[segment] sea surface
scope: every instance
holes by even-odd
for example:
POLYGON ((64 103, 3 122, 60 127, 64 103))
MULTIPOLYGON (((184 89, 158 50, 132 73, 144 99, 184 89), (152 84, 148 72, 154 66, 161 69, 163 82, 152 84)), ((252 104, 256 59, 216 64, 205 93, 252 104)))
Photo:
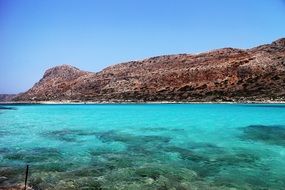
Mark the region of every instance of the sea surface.
POLYGON ((0 188, 6 186, 24 182, 25 167, 28 163, 30 167, 28 182, 34 189, 114 189, 185 190, 189 189, 206 190, 240 189, 251 190, 278 190, 285 189, 285 105, 277 104, 138 104, 106 105, 0 105, 0 188))

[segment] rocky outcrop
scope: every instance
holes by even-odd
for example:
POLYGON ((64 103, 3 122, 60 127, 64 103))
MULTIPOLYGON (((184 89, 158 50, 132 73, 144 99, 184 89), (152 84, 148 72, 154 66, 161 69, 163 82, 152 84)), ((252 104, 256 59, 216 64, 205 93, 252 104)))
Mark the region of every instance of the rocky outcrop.
POLYGON ((17 100, 31 101, 40 100, 61 100, 68 99, 72 96, 71 92, 71 88, 74 83, 74 81, 84 75, 88 74, 88 72, 86 72, 82 71, 77 68, 67 65, 61 65, 47 70, 44 74, 43 78, 38 82, 29 90, 27 92, 20 95, 15 98, 17 100))
POLYGON ((154 57, 139 61, 133 61, 119 64, 108 67, 97 73, 88 72, 82 71, 74 67, 66 65, 58 66, 50 69, 46 71, 42 79, 26 92, 16 97, 14 100, 19 101, 62 101, 66 100, 79 101, 178 101, 253 101, 276 100, 285 100, 285 37, 269 44, 245 50, 241 49, 225 48, 195 55, 187 54, 169 55, 154 57))

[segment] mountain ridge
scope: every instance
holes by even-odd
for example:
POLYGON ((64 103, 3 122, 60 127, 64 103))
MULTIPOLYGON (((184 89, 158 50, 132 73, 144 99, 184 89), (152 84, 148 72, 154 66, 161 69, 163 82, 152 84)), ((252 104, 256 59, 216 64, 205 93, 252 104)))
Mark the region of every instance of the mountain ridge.
POLYGON ((61 65, 48 69, 44 74, 42 79, 26 92, 17 96, 12 100, 17 101, 78 101, 135 102, 170 101, 176 102, 209 101, 256 101, 279 100, 285 100, 285 38, 281 38, 269 44, 259 46, 249 49, 223 48, 197 54, 185 54, 163 55, 136 61, 131 61, 109 66, 98 72, 93 72, 83 71, 75 67, 68 65, 61 65))

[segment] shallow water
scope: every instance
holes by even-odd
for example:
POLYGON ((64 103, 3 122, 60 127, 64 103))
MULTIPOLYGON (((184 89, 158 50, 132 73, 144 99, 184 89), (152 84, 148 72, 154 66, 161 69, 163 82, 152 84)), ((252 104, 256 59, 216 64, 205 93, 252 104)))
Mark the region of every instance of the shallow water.
POLYGON ((14 109, 0 109, 0 187, 23 182, 25 165, 30 164, 29 184, 36 189, 203 189, 284 189, 285 185, 285 106, 276 104, 249 105, 237 104, 135 104, 131 105, 13 105, 7 106, 14 109))

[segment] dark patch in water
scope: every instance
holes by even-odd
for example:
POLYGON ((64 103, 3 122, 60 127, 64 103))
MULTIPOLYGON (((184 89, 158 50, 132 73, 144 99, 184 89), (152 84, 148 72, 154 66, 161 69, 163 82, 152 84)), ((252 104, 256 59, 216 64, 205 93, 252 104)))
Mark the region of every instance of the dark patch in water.
POLYGON ((176 146, 169 146, 162 149, 166 152, 172 152, 179 153, 179 155, 180 155, 182 159, 190 160, 199 162, 200 161, 207 160, 207 158, 200 155, 191 150, 185 148, 181 148, 176 146))
POLYGON ((242 139, 249 140, 260 141, 265 143, 274 145, 285 146, 285 126, 277 125, 265 126, 267 125, 251 125, 244 128, 242 128, 240 129, 244 132, 243 133, 241 137, 242 139))
POLYGON ((151 135, 144 136, 140 136, 124 133, 119 133, 115 131, 109 131, 105 132, 97 133, 96 137, 97 136, 102 142, 112 142, 114 141, 121 142, 123 143, 132 145, 137 144, 141 145, 147 143, 166 143, 170 142, 171 138, 170 137, 151 135))
POLYGON ((128 152, 115 152, 111 150, 107 149, 93 149, 95 150, 90 150, 89 152, 92 157, 91 158, 91 164, 94 168, 95 166, 97 170, 103 172, 107 170, 111 170, 121 168, 128 167, 132 166, 132 162, 134 161, 134 158, 131 157, 128 152))
POLYGON ((96 177, 102 175, 102 171, 101 171, 94 167, 87 167, 85 168, 81 168, 68 172, 69 173, 72 175, 80 177, 85 177, 92 176, 96 177))
POLYGON ((216 146, 215 144, 200 142, 189 142, 191 143, 187 143, 187 148, 193 150, 195 150, 201 152, 207 152, 209 155, 209 153, 214 154, 220 153, 220 154, 224 153, 224 150, 220 147, 216 146))
POLYGON ((82 130, 68 129, 64 129, 62 130, 52 131, 44 133, 42 135, 50 138, 62 141, 71 142, 77 142, 78 140, 77 138, 80 136, 92 136, 98 133, 93 132, 90 132, 82 130))
POLYGON ((252 165, 252 166, 260 159, 259 156, 256 155, 252 153, 244 151, 245 152, 238 152, 231 154, 226 154, 219 157, 213 162, 217 162, 215 163, 219 164, 222 166, 231 166, 252 165))
MULTIPOLYGON (((124 133, 119 133, 115 131, 107 131, 109 132, 105 132, 98 134, 97 133, 97 138, 99 138, 102 142, 106 143, 113 142, 117 142, 124 143, 126 146, 126 151, 122 152, 124 156, 120 158, 120 156, 116 159, 119 159, 115 161, 118 162, 120 166, 119 167, 122 165, 132 165, 132 160, 142 160, 142 164, 146 159, 150 158, 151 159, 155 159, 158 154, 161 153, 160 147, 161 147, 170 142, 171 138, 169 137, 153 135, 140 136, 124 133), (141 159, 143 158, 144 160, 141 159)), ((105 159, 109 160, 110 162, 110 158, 105 156, 109 156, 117 153, 107 153, 95 151, 95 154, 97 154, 97 156, 101 156, 105 159)), ((93 155, 94 157, 94 152, 93 155)))
POLYGON ((167 152, 178 153, 181 159, 184 160, 184 164, 190 169, 196 171, 199 176, 204 178, 205 177, 212 177, 216 176, 218 172, 225 169, 234 167, 239 168, 251 168, 256 167, 258 162, 261 158, 259 156, 247 150, 237 150, 232 152, 221 151, 223 150, 215 151, 216 147, 213 145, 214 150, 206 149, 209 151, 197 151, 193 149, 182 148, 175 146, 168 146, 163 148, 163 151, 167 152))
POLYGON ((173 131, 180 132, 185 131, 185 129, 179 128, 173 128, 168 130, 173 131))
POLYGON ((0 148, 0 154, 2 155, 6 154, 10 152, 10 149, 6 148, 0 148))
POLYGON ((2 130, 0 130, 0 137, 3 136, 7 135, 8 133, 2 130))
POLYGON ((232 153, 226 153, 219 155, 212 155, 209 159, 199 163, 195 166, 193 166, 197 168, 191 168, 194 169, 202 177, 214 177, 221 171, 226 171, 232 168, 240 169, 245 168, 253 168, 258 166, 258 162, 260 159, 260 157, 254 154, 249 151, 244 150, 240 150, 232 153))
MULTIPOLYGON (((139 167, 147 163, 154 164, 153 168, 146 167, 135 172, 138 177, 151 178, 154 180, 158 180, 162 176, 166 177, 169 181, 169 178, 174 178, 179 181, 181 177, 180 175, 170 176, 171 172, 171 168, 165 172, 155 165, 161 164, 166 165, 169 161, 167 157, 168 153, 176 153, 181 159, 180 163, 186 168, 197 173, 199 177, 206 178, 213 178, 221 171, 234 167, 235 168, 242 168, 255 167, 256 163, 259 159, 259 156, 253 154, 245 150, 236 150, 232 152, 228 152, 219 147, 209 143, 189 143, 188 148, 184 148, 176 146, 169 146, 166 140, 161 140, 161 136, 158 141, 156 136, 154 136, 147 141, 143 142, 150 137, 123 134, 110 131, 100 135, 103 135, 100 137, 108 142, 119 141, 127 144, 127 151, 115 152, 111 150, 95 150, 89 153, 93 156, 92 163, 93 167, 101 166, 108 171, 115 171, 121 168, 132 168, 139 167)), ((102 169, 98 169, 103 173, 102 169)))
POLYGON ((60 160, 49 161, 51 162, 46 162, 38 164, 33 164, 32 167, 33 171, 48 172, 63 172, 67 171, 71 168, 73 167, 73 163, 63 162, 59 159, 60 160))
POLYGON ((127 151, 130 153, 132 153, 143 156, 148 155, 154 155, 152 154, 160 152, 158 148, 155 146, 151 146, 153 147, 148 146, 148 144, 144 144, 140 146, 135 144, 136 145, 130 145, 127 147, 127 151))
POLYGON ((253 177, 249 175, 245 175, 239 171, 232 171, 234 172, 227 175, 219 176, 218 176, 214 178, 214 184, 218 186, 222 186, 227 187, 234 189, 239 189, 244 190, 253 189, 257 190, 262 189, 269 189, 262 178, 259 178, 253 177), (252 185, 250 184, 256 184, 252 187, 249 187, 252 185))
POLYGON ((210 156, 213 156, 210 154, 203 154, 190 149, 178 147, 176 146, 169 146, 163 148, 163 151, 170 153, 178 153, 181 159, 184 160, 184 165, 188 168, 195 171, 201 177, 214 176, 219 170, 219 166, 210 162, 210 156))
POLYGON ((57 149, 53 148, 36 148, 29 150, 11 151, 3 156, 5 159, 12 160, 24 161, 26 163, 43 162, 47 162, 51 160, 59 160, 61 159, 61 155, 59 151, 57 149))
POLYGON ((116 152, 106 149, 99 149, 90 150, 90 154, 92 158, 92 166, 94 166, 101 170, 102 166, 106 170, 112 170, 120 168, 132 167, 138 164, 139 165, 142 163, 148 162, 150 160, 154 161, 155 157, 155 153, 151 151, 145 150, 144 146, 140 148, 137 146, 128 146, 127 150, 116 152))
POLYGON ((0 177, 4 177, 6 179, 1 182, 0 180, 0 190, 1 188, 2 187, 6 187, 12 185, 14 185, 20 181, 18 180, 22 180, 23 178, 24 171, 24 167, 16 166, 14 165, 13 167, 9 166, 0 166, 0 177))
POLYGON ((139 138, 142 144, 143 143, 150 143, 148 142, 153 143, 169 143, 171 139, 170 137, 160 136, 154 136, 148 135, 150 136, 143 136, 139 137, 139 138))
POLYGON ((147 127, 143 128, 140 128, 140 130, 145 131, 151 131, 155 132, 160 131, 166 131, 169 129, 162 127, 147 127))
POLYGON ((184 168, 179 168, 179 169, 174 166, 170 165, 162 165, 159 164, 155 165, 147 165, 136 169, 134 175, 136 175, 141 178, 152 179, 159 184, 159 188, 156 189, 185 189, 181 187, 181 182, 189 182, 194 180, 198 178, 195 172, 191 170, 184 168))
POLYGON ((66 130, 53 131, 45 133, 43 135, 48 137, 54 139, 62 141, 71 142, 76 142, 76 138, 75 135, 77 132, 77 130, 73 130, 65 129, 66 130))
POLYGON ((16 108, 14 107, 8 107, 0 106, 0 110, 16 110, 16 108))
POLYGON ((109 149, 97 148, 95 149, 89 150, 89 154, 92 156, 99 156, 107 154, 114 153, 113 151, 109 149))
POLYGON ((4 130, 0 130, 0 137, 2 137, 10 135, 15 135, 19 133, 13 132, 12 132, 4 130))
POLYGON ((142 177, 148 177, 153 179, 156 180, 160 177, 158 176, 164 175, 168 172, 158 167, 142 167, 144 168, 140 168, 136 170, 135 174, 136 174, 142 177))
POLYGON ((7 167, 3 166, 5 167, 0 167, 0 176, 5 176, 9 178, 10 177, 17 175, 18 173, 23 171, 23 169, 18 167, 7 167))
POLYGON ((184 129, 177 128, 173 128, 159 127, 146 127, 144 128, 140 128, 140 130, 145 131, 157 132, 166 131, 173 131, 177 132, 184 131, 184 129))
POLYGON ((133 166, 133 162, 135 162, 135 160, 129 155, 122 153, 118 153, 116 154, 112 154, 104 155, 104 158, 107 159, 107 162, 105 162, 106 167, 110 170, 113 170, 118 168, 122 168, 131 167, 133 166))

